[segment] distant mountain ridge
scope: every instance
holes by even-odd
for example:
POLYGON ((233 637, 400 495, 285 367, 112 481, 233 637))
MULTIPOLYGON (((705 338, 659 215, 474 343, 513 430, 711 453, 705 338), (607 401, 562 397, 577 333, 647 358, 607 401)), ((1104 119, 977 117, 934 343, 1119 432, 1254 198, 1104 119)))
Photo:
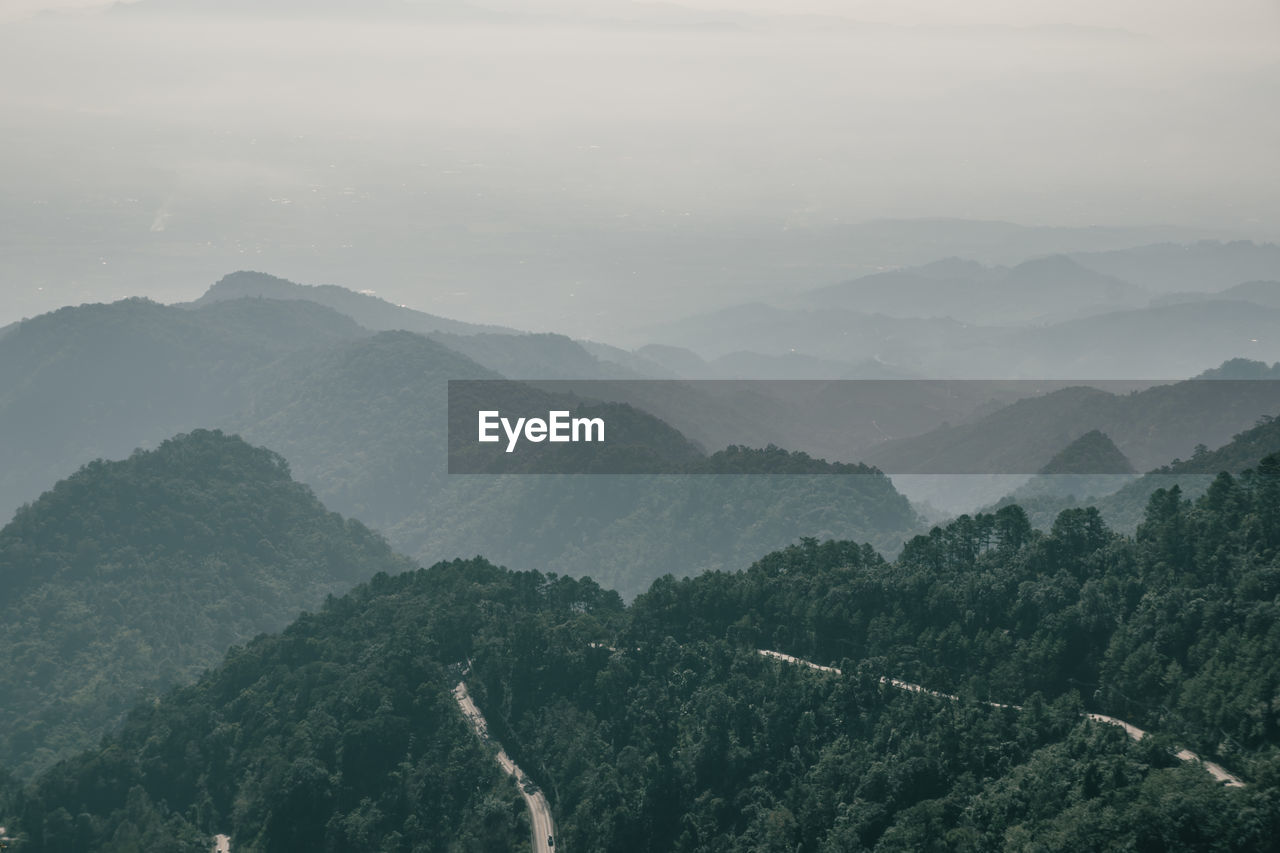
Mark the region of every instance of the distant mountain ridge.
POLYGON ((903 318, 922 317, 944 317, 987 326, 1024 323, 1074 315, 1085 309, 1100 310, 1143 306, 1149 297, 1145 289, 1087 268, 1065 255, 1053 255, 1023 262, 1013 267, 991 267, 953 257, 927 265, 876 274, 810 291, 799 298, 799 304, 813 307, 836 308, 903 318))
MULTIPOLYGON (((866 461, 890 472, 953 473, 1029 473, 1041 471, 1065 447, 1090 431, 1103 431, 1137 470, 1149 470, 1177 456, 1187 456, 1198 443, 1220 445, 1267 414, 1280 410, 1280 382, 1270 381, 1197 379, 1154 386, 1122 395, 1083 384, 1020 400, 969 423, 941 427, 919 436, 885 442, 866 451, 866 461)), ((1103 443, 1095 436, 1093 449, 1104 453, 1103 443)))
POLYGON ((1035 525, 1046 530, 1063 510, 1089 505, 1096 506, 1108 523, 1120 531, 1134 531, 1143 519, 1151 495, 1159 489, 1178 488, 1184 496, 1194 498, 1204 493, 1219 472, 1237 474, 1257 467, 1264 458, 1280 452, 1280 419, 1267 414, 1213 451, 1202 445, 1194 448, 1188 458, 1174 460, 1132 480, 1116 476, 1082 478, 1064 483, 1037 484, 1035 480, 994 504, 992 509, 1014 503, 1022 505, 1035 525))
POLYGON ((498 326, 469 323, 433 315, 388 302, 372 294, 358 292, 335 285, 304 285, 261 272, 239 271, 227 275, 211 286, 200 298, 188 304, 192 307, 202 307, 212 303, 253 297, 280 300, 301 300, 323 305, 351 318, 360 325, 372 331, 403 330, 427 334, 438 332, 467 335, 484 332, 514 334, 516 330, 498 326))
POLYGON ((1176 243, 1164 242, 1130 248, 1069 253, 1075 261, 1098 272, 1125 280, 1158 294, 1181 292, 1218 292, 1252 280, 1280 280, 1280 244, 1268 242, 1201 240, 1193 243, 1176 243))
POLYGON ((846 308, 787 308, 755 302, 665 323, 649 329, 649 343, 690 350, 706 360, 737 352, 751 351, 774 357, 792 354, 839 363, 851 369, 870 360, 906 373, 932 378, 1184 379, 1236 357, 1280 361, 1280 310, 1237 300, 1211 299, 1200 302, 1125 308, 1043 325, 1013 326, 982 326, 947 318, 889 317, 846 308))
MULTIPOLYGON (((139 301, 71 309, 31 320, 0 340, 0 431, 15 438, 0 447, 0 500, 16 507, 93 457, 122 457, 138 446, 155 446, 173 433, 218 426, 279 452, 329 506, 382 530, 399 550, 425 561, 483 552, 506 563, 600 576, 630 595, 662 573, 687 574, 787 544, 809 534, 867 540, 892 553, 921 523, 908 503, 881 474, 841 477, 809 472, 796 458, 737 456, 719 470, 766 467, 789 477, 550 476, 451 476, 446 472, 447 384, 449 379, 496 379, 502 376, 432 337, 406 331, 371 332, 332 310, 307 301, 242 298, 187 309, 139 301)), ((592 355, 562 336, 478 334, 456 340, 498 349, 484 357, 507 358, 527 345, 533 354, 562 352, 592 364, 592 355)))

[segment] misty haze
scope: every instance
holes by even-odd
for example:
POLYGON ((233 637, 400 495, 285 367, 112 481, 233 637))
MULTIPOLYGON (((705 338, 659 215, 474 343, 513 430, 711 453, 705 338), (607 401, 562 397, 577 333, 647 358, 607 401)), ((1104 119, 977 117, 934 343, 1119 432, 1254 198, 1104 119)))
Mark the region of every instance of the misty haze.
POLYGON ((929 0, 134 0, 0 0, 0 850, 57 852, 492 851, 1272 851, 1280 828, 1280 11, 1273 2, 929 0))

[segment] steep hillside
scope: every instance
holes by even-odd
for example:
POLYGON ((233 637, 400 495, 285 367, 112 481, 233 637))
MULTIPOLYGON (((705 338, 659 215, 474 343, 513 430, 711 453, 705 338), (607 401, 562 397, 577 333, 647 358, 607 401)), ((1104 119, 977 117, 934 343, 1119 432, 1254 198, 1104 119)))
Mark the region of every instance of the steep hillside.
POLYGON ((1134 467, 1109 437, 1099 430, 1091 430, 1072 442, 1059 452, 1037 473, 1041 475, 1107 474, 1134 474, 1134 467))
POLYGON ((0 470, 0 520, 7 520, 13 510, 93 458, 123 456, 140 446, 152 446, 177 432, 221 424, 227 413, 242 407, 245 389, 258 369, 290 353, 306 351, 369 334, 349 319, 312 303, 253 300, 216 304, 192 312, 135 299, 109 304, 68 308, 22 322, 0 340, 0 470))
POLYGON ((970 850, 1270 850, 1280 820, 1277 711, 1268 701, 1280 672, 1276 644, 1280 566, 1280 456, 1239 481, 1224 475, 1194 508, 1175 492, 1156 495, 1135 540, 1114 535, 1092 511, 1065 512, 1048 535, 1035 533, 1017 507, 958 521, 913 540, 893 564, 855 543, 804 541, 739 571, 660 579, 629 608, 592 582, 458 561, 373 581, 275 636, 259 638, 193 685, 136 710, 120 733, 4 799, 0 814, 31 850, 116 850, 163 836, 173 851, 206 850, 213 833, 226 833, 236 850, 359 849, 484 850, 523 845, 518 800, 468 730, 448 691, 462 678, 490 721, 490 731, 545 793, 556 819, 556 848, 579 850, 921 850, 938 845, 970 850), (1202 766, 1172 753, 1187 746, 1228 765, 1243 783, 1226 788, 1202 766), (1087 713, 1113 715, 1152 732, 1139 740, 1087 713), (784 655, 840 666, 818 670, 784 655))
POLYGON ((119 462, 93 462, 21 510, 0 533, 0 731, 0 763, 25 774, 92 743, 138 700, 190 679, 222 657, 228 647, 264 631, 279 629, 302 609, 315 607, 330 593, 339 593, 380 571, 401 571, 409 565, 362 525, 328 512, 305 487, 294 482, 282 457, 217 432, 196 431, 119 462))
POLYGON ((299 478, 313 485, 324 502, 385 532, 394 546, 424 563, 481 552, 502 563, 596 576, 630 596, 640 591, 655 577, 725 567, 806 536, 836 536, 870 541, 891 552, 918 528, 918 518, 885 477, 868 469, 843 469, 783 451, 740 451, 710 457, 717 476, 631 475, 558 476, 549 474, 449 475, 446 468, 447 379, 494 378, 493 374, 433 341, 407 333, 384 333, 314 355, 281 361, 261 385, 235 427, 252 440, 276 448, 291 461, 299 478))
MULTIPOLYGON (((690 572, 782 546, 808 534, 867 539, 891 551, 917 528, 914 513, 882 476, 830 478, 823 474, 793 474, 771 481, 588 476, 567 486, 555 477, 451 477, 446 474, 447 380, 499 378, 475 361, 428 337, 401 330, 372 334, 329 309, 301 301, 247 298, 183 310, 138 301, 73 309, 30 321, 0 341, 0 355, 12 350, 16 357, 0 366, 0 430, 18 439, 4 447, 13 465, 2 474, 15 507, 95 456, 122 455, 139 446, 154 446, 174 431, 206 426, 228 429, 280 452, 327 505, 384 531, 399 550, 427 561, 482 552, 521 565, 572 565, 575 572, 602 573, 631 595, 664 571, 690 572), (625 520, 629 531, 617 544, 606 529, 625 520), (693 548, 652 548, 652 541, 696 543, 693 548)), ((499 336, 473 335, 483 349, 499 338, 586 354, 576 343, 554 336, 499 336)), ((703 454, 667 425, 636 411, 631 419, 670 433, 669 445, 692 460, 703 454)))
POLYGON ((1179 459, 1136 478, 1105 476, 1081 478, 1082 482, 1037 483, 1036 479, 998 503, 996 507, 1014 503, 1023 506, 1035 526, 1046 530, 1062 510, 1087 505, 1096 506, 1110 525, 1118 530, 1132 532, 1140 524, 1150 498, 1157 490, 1177 487, 1186 496, 1197 497, 1207 490, 1218 472, 1226 471, 1237 475, 1258 465, 1263 458, 1280 452, 1280 420, 1265 415, 1252 427, 1234 436, 1231 441, 1212 451, 1202 445, 1195 448, 1188 459, 1179 459))

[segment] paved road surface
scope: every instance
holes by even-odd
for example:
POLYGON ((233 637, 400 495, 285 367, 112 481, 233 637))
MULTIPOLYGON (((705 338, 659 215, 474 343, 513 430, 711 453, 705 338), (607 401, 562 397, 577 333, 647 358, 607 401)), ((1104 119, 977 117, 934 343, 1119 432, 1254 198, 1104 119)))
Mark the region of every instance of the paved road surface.
MULTIPOLYGON (((515 778, 531 815, 533 853, 553 853, 554 847, 547 841, 554 838, 554 825, 546 798, 521 771, 500 746, 496 759, 506 773, 515 778)), ((481 740, 486 743, 491 742, 484 717, 471 698, 464 682, 459 682, 453 691, 454 696, 464 714, 481 740)))
MULTIPOLYGON (((1230 787, 1244 787, 1244 782, 1221 766, 1213 762, 1205 760, 1190 750, 1181 749, 1174 754, 1182 761, 1199 763, 1219 781, 1230 787)), ((957 696, 928 689, 920 685, 882 676, 879 683, 892 685, 897 688, 950 700, 959 701, 957 696)), ((840 674, 840 669, 821 665, 783 653, 771 650, 759 649, 759 653, 764 656, 822 671, 840 674)), ((1089 713, 1085 715, 1091 720, 1121 727, 1135 742, 1146 736, 1146 732, 1120 719, 1100 714, 1089 713)), ((1021 710, 1021 706, 990 702, 986 702, 987 706, 1021 710)))

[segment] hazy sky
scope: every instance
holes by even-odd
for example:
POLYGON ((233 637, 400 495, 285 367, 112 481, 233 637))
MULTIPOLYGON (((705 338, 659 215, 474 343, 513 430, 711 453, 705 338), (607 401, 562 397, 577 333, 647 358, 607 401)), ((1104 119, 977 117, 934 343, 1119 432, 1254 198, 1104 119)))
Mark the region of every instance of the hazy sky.
MULTIPOLYGON (((1016 26, 1057 23, 1124 28, 1152 34, 1182 34, 1201 38, 1208 32, 1264 40, 1275 35, 1280 22, 1280 5, 1272 0, 1228 0, 1215 4, 1186 0, 1129 0, 1120 4, 1112 0, 1054 0, 1029 3, 1024 0, 972 0, 960 4, 951 0, 686 0, 670 4, 692 8, 760 14, 820 14, 912 25, 998 24, 1016 26)), ((17 18, 45 10, 99 8, 112 5, 101 0, 0 0, 0 20, 17 18)), ((637 5, 625 0, 481 0, 474 5, 497 8, 517 6, 553 9, 579 9, 624 8, 637 5)))
MULTIPOLYGON (((250 2, 251 19, 209 0, 213 15, 120 13, 40 17, 0 26, 0 77, 20 84, 0 87, 0 156, 8 169, 0 206, 0 323, 69 302, 142 293, 165 299, 192 298, 220 274, 243 267, 379 291, 390 299, 465 318, 604 336, 621 324, 824 283, 892 260, 846 251, 823 229, 883 217, 959 217, 1057 225, 1168 225, 1269 239, 1280 235, 1280 16, 1275 2, 1000 2, 700 0, 668 5, 599 0, 490 0, 473 4, 501 12, 483 18, 437 1, 416 21, 361 16, 362 3, 250 2), (262 9, 317 9, 347 9, 345 18, 262 19, 262 9), (752 16, 838 13, 847 24, 752 16)), ((13 21, 39 9, 91 4, 0 0, 0 17, 13 21)), ((195 0, 146 0, 152 10, 198 6, 195 0)))

